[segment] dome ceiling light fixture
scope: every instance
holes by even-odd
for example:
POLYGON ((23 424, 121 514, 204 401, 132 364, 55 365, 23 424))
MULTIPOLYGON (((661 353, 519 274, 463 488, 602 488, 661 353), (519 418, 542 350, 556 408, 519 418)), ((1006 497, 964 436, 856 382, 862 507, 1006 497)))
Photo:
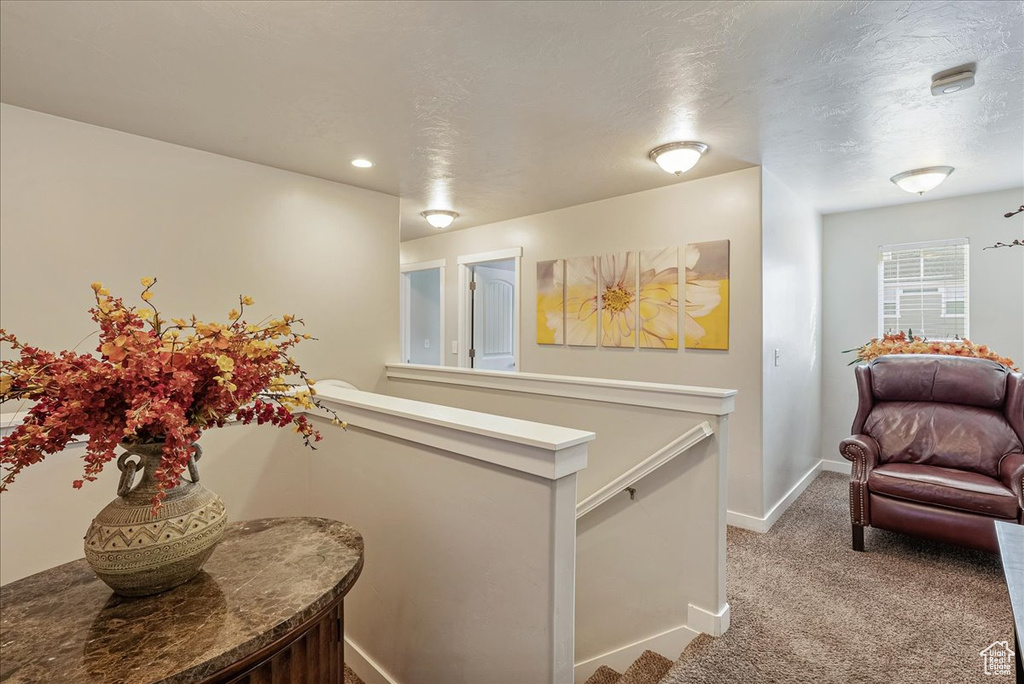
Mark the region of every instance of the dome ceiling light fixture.
POLYGON ((444 229, 451 225, 454 220, 460 215, 454 211, 440 210, 428 210, 421 213, 421 216, 425 218, 432 226, 438 229, 444 229))
POLYGON ((657 147, 650 151, 649 158, 656 163, 665 171, 679 176, 693 168, 700 159, 708 150, 708 145, 700 142, 688 141, 670 143, 657 147))
POLYGON ((954 167, 948 166, 934 166, 902 172, 890 178, 892 182, 905 191, 921 195, 937 187, 954 171, 954 167))
POLYGON ((358 168, 370 168, 374 166, 373 162, 367 159, 363 158, 358 158, 350 160, 351 165, 358 168))

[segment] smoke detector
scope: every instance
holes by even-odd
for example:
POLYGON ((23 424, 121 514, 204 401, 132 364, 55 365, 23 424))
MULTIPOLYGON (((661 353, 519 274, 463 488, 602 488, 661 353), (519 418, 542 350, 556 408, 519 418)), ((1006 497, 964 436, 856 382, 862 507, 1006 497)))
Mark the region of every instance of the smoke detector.
POLYGON ((973 69, 973 64, 960 67, 935 74, 931 84, 931 93, 935 96, 949 94, 970 88, 975 84, 975 73, 973 69))

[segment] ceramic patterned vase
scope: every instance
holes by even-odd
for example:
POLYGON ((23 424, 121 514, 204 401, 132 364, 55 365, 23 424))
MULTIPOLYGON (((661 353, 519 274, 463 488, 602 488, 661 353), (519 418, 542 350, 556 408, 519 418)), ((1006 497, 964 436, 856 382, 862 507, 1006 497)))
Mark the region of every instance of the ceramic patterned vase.
POLYGON ((84 546, 86 559, 99 578, 118 594, 125 596, 144 596, 167 590, 188 581, 198 573, 222 536, 227 523, 225 506, 218 496, 201 485, 196 464, 202 453, 198 445, 194 443, 195 455, 188 462, 189 479, 181 478, 177 486, 167 491, 162 506, 155 517, 152 512, 152 500, 156 490, 155 474, 162 457, 163 443, 121 444, 126 451, 116 462, 122 473, 117 498, 105 507, 92 522, 86 534, 84 546), (132 484, 139 469, 143 477, 133 489, 132 484))

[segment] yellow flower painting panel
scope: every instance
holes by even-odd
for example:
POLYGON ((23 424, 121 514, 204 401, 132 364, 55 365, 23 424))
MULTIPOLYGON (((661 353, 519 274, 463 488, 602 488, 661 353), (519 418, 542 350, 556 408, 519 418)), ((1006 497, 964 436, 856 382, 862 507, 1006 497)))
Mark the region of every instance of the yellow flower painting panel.
POLYGON ((678 248, 673 247, 657 250, 641 251, 639 257, 639 320, 638 329, 639 347, 647 349, 678 349, 679 345, 678 320, 679 316, 678 287, 678 248))
POLYGON ((539 345, 560 345, 564 343, 564 276, 565 260, 538 261, 537 268, 536 338, 539 345))
POLYGON ((687 349, 727 350, 729 346, 729 254, 730 246, 728 240, 687 244, 686 253, 684 319, 684 344, 687 349))
POLYGON ((637 301, 636 280, 637 275, 635 255, 632 251, 613 254, 603 255, 600 259, 601 283, 601 346, 606 347, 621 347, 634 348, 636 344, 636 305, 637 301))
POLYGON ((565 340, 568 345, 577 346, 596 346, 598 325, 598 290, 597 259, 592 256, 565 259, 565 340))

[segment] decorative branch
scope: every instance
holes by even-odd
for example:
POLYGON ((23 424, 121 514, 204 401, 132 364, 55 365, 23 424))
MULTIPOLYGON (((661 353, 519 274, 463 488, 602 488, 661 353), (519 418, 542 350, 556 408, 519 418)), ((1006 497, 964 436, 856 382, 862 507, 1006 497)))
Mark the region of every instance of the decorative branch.
MULTIPOLYGON (((1017 239, 1013 239, 1010 243, 998 242, 994 244, 983 248, 983 250, 1007 247, 1007 248, 1018 247, 1016 246, 1024 247, 1024 241, 1017 239)), ((1011 218, 1016 215, 1024 212, 1024 205, 1021 205, 1018 210, 1005 213, 1003 218, 1011 218)))

